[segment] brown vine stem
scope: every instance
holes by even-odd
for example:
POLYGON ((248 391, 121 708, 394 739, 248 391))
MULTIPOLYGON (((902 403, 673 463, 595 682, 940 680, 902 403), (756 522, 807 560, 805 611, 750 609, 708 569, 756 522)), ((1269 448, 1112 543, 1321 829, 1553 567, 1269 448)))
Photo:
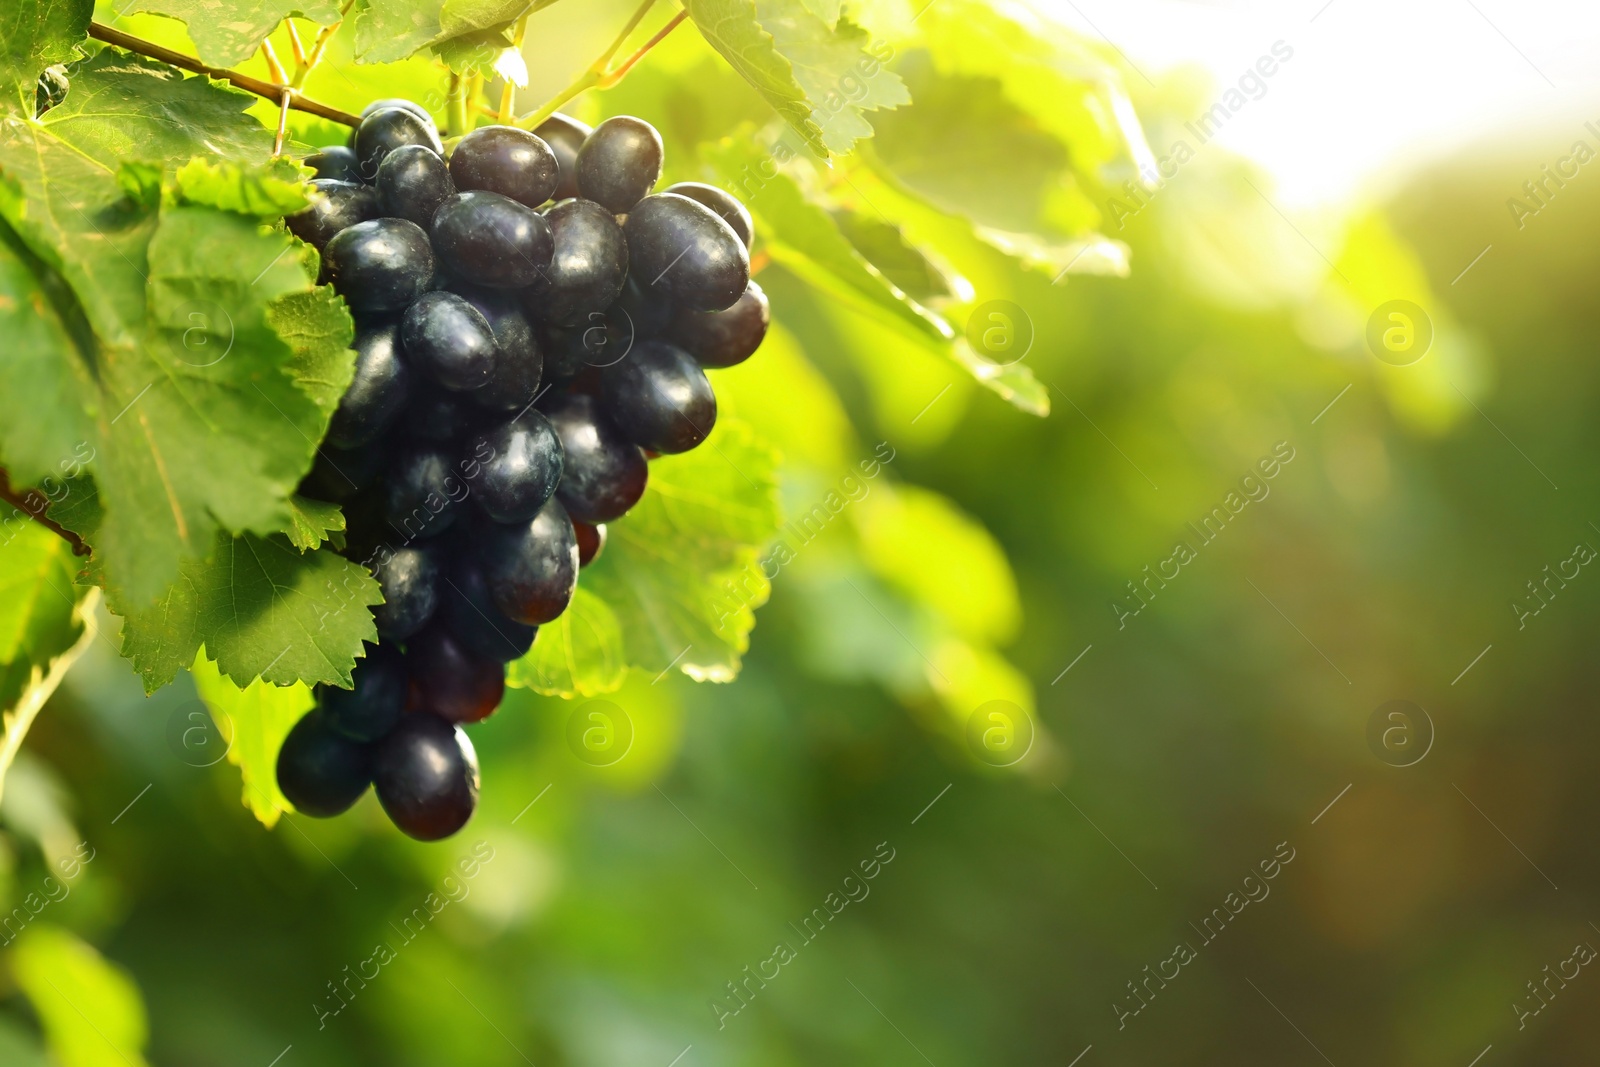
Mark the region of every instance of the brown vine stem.
POLYGON ((0 467, 0 500, 6 501, 25 513, 37 523, 63 539, 71 546, 74 556, 88 556, 91 550, 76 533, 63 527, 45 513, 49 501, 38 492, 19 493, 10 485, 8 473, 0 467))
MULTIPOLYGON (((90 22, 89 35, 98 40, 164 62, 181 69, 226 81, 238 88, 281 104, 284 94, 283 87, 234 71, 208 65, 195 58, 113 28, 97 22, 90 22)), ((302 111, 353 127, 361 123, 358 116, 305 97, 290 89, 288 106, 292 109, 302 111)))
POLYGON ((0 736, 0 795, 3 795, 6 775, 35 719, 71 668, 87 649, 97 634, 96 608, 100 599, 100 589, 94 587, 73 610, 84 629, 78 640, 67 650, 49 662, 47 670, 35 665, 20 698, 12 711, 3 716, 3 732, 0 736))
POLYGON ((687 12, 681 11, 660 31, 617 67, 610 67, 610 62, 645 16, 655 6, 656 0, 644 0, 607 50, 570 84, 533 113, 518 119, 516 125, 525 129, 536 128, 564 105, 591 88, 608 88, 617 84, 638 61, 686 19, 687 12))

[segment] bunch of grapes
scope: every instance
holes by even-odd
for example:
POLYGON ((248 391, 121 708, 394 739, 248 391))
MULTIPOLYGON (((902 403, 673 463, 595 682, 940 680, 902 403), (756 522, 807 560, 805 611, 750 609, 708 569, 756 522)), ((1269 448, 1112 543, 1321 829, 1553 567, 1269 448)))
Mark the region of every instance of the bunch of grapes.
POLYGON ((710 434, 718 407, 704 368, 733 366, 753 354, 768 330, 768 300, 749 276, 750 215, 738 201, 716 187, 686 182, 652 194, 663 168, 663 139, 637 117, 615 117, 593 128, 557 114, 533 132, 505 125, 479 127, 446 151, 430 114, 410 101, 384 100, 367 107, 349 145, 325 148, 310 158, 320 199, 287 221, 291 231, 321 251, 323 275, 345 299, 357 321, 355 372, 301 493, 342 504, 347 518, 346 555, 370 567, 385 601, 373 611, 380 640, 355 667, 352 689, 321 688, 316 706, 290 731, 277 760, 278 785, 299 811, 324 818, 346 811, 371 784, 390 819, 409 836, 431 841, 457 832, 477 806, 477 757, 461 726, 486 719, 502 701, 506 663, 528 652, 538 627, 559 617, 574 596, 579 570, 602 552, 607 523, 624 515, 644 494, 650 457, 692 450, 710 434))

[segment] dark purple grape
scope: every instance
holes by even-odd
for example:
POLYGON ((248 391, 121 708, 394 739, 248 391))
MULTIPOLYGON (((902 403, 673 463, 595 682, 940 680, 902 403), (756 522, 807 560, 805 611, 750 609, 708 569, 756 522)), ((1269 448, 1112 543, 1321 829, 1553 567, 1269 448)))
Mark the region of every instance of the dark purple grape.
POLYGON ((770 323, 770 311, 767 298, 758 283, 753 280, 732 307, 716 312, 703 312, 686 309, 679 309, 667 330, 667 337, 691 353, 705 367, 723 368, 737 365, 753 354, 763 341, 770 323))
POLYGON ((457 518, 460 503, 469 494, 468 484, 453 470, 450 453, 435 446, 414 444, 402 450, 389 472, 386 484, 385 516, 392 529, 407 540, 432 537, 446 530, 457 518))
POLYGON ((611 310, 612 315, 620 311, 626 318, 626 333, 641 340, 661 336, 668 327, 675 312, 674 307, 665 294, 648 286, 648 279, 641 281, 632 271, 618 300, 611 310))
POLYGON ((508 662, 527 654, 537 632, 537 627, 517 623, 508 618, 496 607, 480 568, 474 563, 462 559, 446 574, 441 590, 440 620, 461 647, 475 656, 498 663, 508 662))
POLYGON ((622 516, 644 494, 649 468, 639 448, 627 440, 602 416, 595 398, 577 393, 558 396, 542 408, 563 445, 563 478, 556 495, 573 517, 589 523, 609 522, 622 516))
POLYGON ((570 199, 555 204, 544 213, 553 233, 554 251, 552 261, 532 287, 530 306, 541 321, 571 326, 583 322, 589 313, 604 311, 618 298, 627 276, 628 248, 620 225, 608 210, 588 200, 570 199))
POLYGON ((314 499, 342 503, 371 484, 388 460, 388 443, 380 438, 365 446, 349 450, 338 449, 326 444, 319 448, 311 470, 301 484, 298 491, 314 499))
POLYGON ((660 294, 678 305, 701 311, 719 311, 732 305, 744 291, 749 281, 749 254, 733 229, 709 208, 688 198, 670 192, 644 198, 629 213, 624 228, 630 254, 633 277, 652 294, 660 294))
POLYGON ((407 547, 398 549, 381 548, 371 566, 385 601, 372 609, 377 631, 384 638, 403 641, 419 631, 428 621, 436 609, 438 597, 438 566, 431 551, 420 547, 407 547))
POLYGON ((311 185, 322 195, 305 209, 287 217, 284 222, 294 235, 321 250, 338 233, 358 223, 376 219, 382 214, 380 202, 375 190, 355 182, 321 177, 312 180, 311 185))
POLYGON ((754 224, 750 213, 738 199, 718 187, 698 182, 679 182, 663 191, 684 196, 704 205, 729 224, 746 248, 751 248, 753 242, 754 224))
POLYGON ((482 721, 496 710, 504 694, 504 668, 502 662, 476 656, 459 644, 445 627, 433 625, 409 641, 407 655, 416 689, 416 698, 421 710, 450 722, 464 724, 482 721))
POLYGON ((408 407, 399 420, 400 429, 412 439, 437 443, 446 443, 458 440, 467 434, 480 415, 463 395, 436 388, 425 387, 413 391, 414 395, 408 407))
POLYGON ((318 686, 319 701, 324 717, 334 730, 356 741, 369 742, 381 739, 397 723, 406 704, 409 682, 406 659, 393 645, 379 644, 368 650, 366 657, 357 663, 352 673, 353 689, 318 686))
POLYGON ((473 190, 449 197, 436 213, 431 230, 432 240, 441 260, 455 274, 468 282, 493 288, 521 288, 532 284, 550 264, 554 247, 549 225, 537 212, 515 200, 491 191, 473 190))
POLYGON ((367 104, 360 113, 360 118, 364 119, 377 111, 392 108, 399 108, 410 111, 422 119, 430 123, 434 122, 432 115, 427 109, 417 102, 404 98, 380 98, 367 104))
POLYGON ((535 626, 552 621, 566 609, 576 588, 579 555, 573 527, 566 511, 556 499, 550 499, 533 520, 513 526, 492 524, 483 527, 476 541, 479 562, 496 608, 513 621, 535 626))
POLYGON ((607 537, 607 526, 603 523, 593 524, 574 519, 573 525, 579 552, 579 568, 586 567, 596 559, 604 549, 607 537))
POLYGON ((352 147, 357 157, 361 175, 368 181, 374 180, 382 161, 388 154, 405 145, 422 145, 443 156, 443 146, 431 116, 415 105, 377 108, 364 116, 356 131, 352 147))
POLYGON ((419 297, 404 313, 401 330, 406 355, 417 368, 448 389, 463 393, 483 387, 493 377, 498 356, 498 344, 488 321, 469 301, 454 293, 434 290, 419 297))
POLYGON ((579 196, 576 172, 576 157, 585 140, 594 129, 590 126, 561 113, 554 113, 534 131, 550 146, 558 161, 560 178, 552 198, 559 200, 579 196))
POLYGON ((473 485, 476 500, 485 515, 497 523, 517 523, 531 520, 555 491, 563 473, 561 444, 548 420, 538 411, 530 410, 519 416, 494 427, 479 435, 468 447, 469 455, 493 457, 483 460, 481 472, 473 485))
POLYGON ((653 126, 643 120, 628 116, 618 116, 603 121, 587 138, 576 155, 576 170, 579 195, 601 205, 615 214, 627 213, 651 191, 661 174, 664 152, 663 140, 653 126))
POLYGON ((559 181, 559 165, 556 155, 545 141, 534 133, 512 126, 492 125, 477 128, 464 136, 454 149, 449 164, 450 174, 458 188, 464 190, 487 190, 512 198, 531 208, 538 208, 549 200, 559 181))
POLYGON ((409 712, 377 748, 374 760, 374 783, 380 804, 397 827, 408 836, 425 842, 449 837, 467 823, 476 808, 480 782, 477 757, 469 739, 461 729, 432 714, 409 712))
POLYGON ((537 394, 543 370, 543 356, 532 325, 524 314, 516 297, 504 291, 486 289, 458 281, 451 283, 450 288, 476 307, 489 324, 499 348, 494 371, 488 383, 469 396, 475 404, 496 412, 518 412, 527 408, 537 394))
POLYGON ((378 166, 375 183, 387 216, 407 219, 426 229, 430 226, 434 215, 444 200, 456 192, 449 169, 443 158, 424 145, 402 145, 388 154, 378 166))
POLYGON ((405 220, 384 218, 361 222, 340 231, 327 244, 324 254, 324 266, 334 286, 352 308, 358 311, 386 311, 404 309, 429 288, 432 281, 435 264, 427 233, 413 223, 405 220))
POLYGON ((325 819, 339 814, 352 807, 373 781, 371 754, 368 747, 336 732, 322 710, 314 709, 299 720, 284 740, 277 758, 276 771, 279 788, 298 812, 325 819))
POLYGON ((305 159, 304 163, 314 169, 316 179, 330 179, 359 184, 362 180, 358 160, 353 150, 345 146, 325 146, 305 159))
POLYGON ((411 390, 411 372, 402 356, 398 326, 391 323, 363 328, 357 333, 353 347, 357 353, 354 375, 329 423, 326 442, 335 448, 352 449, 377 439, 394 421, 406 404, 411 390))
POLYGON ((688 451, 703 442, 716 422, 717 407, 713 390, 703 370, 687 352, 664 341, 645 341, 636 346, 628 358, 605 370, 601 378, 601 403, 607 418, 632 442, 655 453, 670 454, 688 451))

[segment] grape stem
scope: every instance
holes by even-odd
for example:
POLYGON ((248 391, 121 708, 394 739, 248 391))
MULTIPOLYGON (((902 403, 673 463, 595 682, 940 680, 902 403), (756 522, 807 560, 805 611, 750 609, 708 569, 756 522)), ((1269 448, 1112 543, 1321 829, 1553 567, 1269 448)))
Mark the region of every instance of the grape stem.
POLYGON ((635 64, 688 17, 686 11, 680 11, 660 30, 624 61, 615 67, 609 66, 612 59, 653 6, 657 0, 644 0, 607 50, 569 85, 558 93, 536 111, 517 120, 516 126, 526 129, 535 129, 564 105, 591 88, 610 88, 619 82, 635 64))
POLYGON ((0 737, 0 796, 4 793, 5 777, 35 719, 71 668, 87 649, 97 634, 96 609, 100 599, 100 591, 97 587, 92 589, 74 609, 74 614, 83 625, 83 633, 71 647, 50 661, 46 670, 34 665, 26 686, 13 710, 3 717, 3 733, 0 737))
POLYGON ((87 557, 91 551, 78 534, 63 527, 45 513, 49 501, 36 491, 20 493, 14 489, 4 468, 0 468, 0 498, 26 514, 36 522, 65 540, 72 548, 74 555, 87 557))
MULTIPOLYGON (((508 78, 504 78, 497 117, 497 122, 504 124, 509 123, 512 117, 515 91, 516 85, 508 78)), ((516 23, 511 47, 520 52, 523 46, 529 14, 524 14, 516 23)))
MULTIPOLYGON (((226 81, 238 88, 281 104, 285 94, 283 87, 231 70, 210 66, 195 58, 97 22, 90 22, 89 36, 117 47, 161 61, 181 69, 226 81)), ((353 127, 360 124, 359 116, 332 107, 301 95, 294 87, 290 86, 288 107, 353 127)))

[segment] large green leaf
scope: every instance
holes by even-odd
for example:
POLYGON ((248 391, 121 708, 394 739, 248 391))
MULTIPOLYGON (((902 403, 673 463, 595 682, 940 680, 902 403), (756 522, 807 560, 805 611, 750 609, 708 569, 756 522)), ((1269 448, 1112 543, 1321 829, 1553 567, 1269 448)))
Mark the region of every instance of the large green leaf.
POLYGON ((148 1037, 148 1023, 138 988, 129 976, 71 933, 47 923, 33 922, 19 936, 10 963, 18 987, 26 994, 39 1018, 52 1058, 61 1067, 147 1067, 142 1051, 148 1037))
POLYGON ((266 827, 273 827, 282 813, 294 810, 277 785, 276 760, 285 736, 315 702, 312 691, 304 684, 276 686, 257 679, 242 689, 221 673, 202 651, 196 655, 190 669, 198 693, 228 743, 227 759, 241 770, 243 803, 266 827))
POLYGON ((530 652, 508 666, 507 683, 513 686, 532 689, 545 695, 587 696, 614 691, 623 683, 627 666, 620 623, 611 608, 591 591, 586 579, 579 586, 569 607, 556 621, 541 627, 530 652))
POLYGON ((31 118, 34 111, 35 87, 38 76, 45 67, 72 59, 77 44, 85 39, 93 11, 93 0, 9 0, 0 7, 0 84, 5 88, 0 100, 0 111, 12 108, 31 118))
POLYGON ((864 113, 909 103, 910 96, 901 80, 883 66, 882 58, 866 50, 866 33, 847 22, 830 25, 838 16, 838 3, 808 5, 804 0, 685 0, 685 7, 708 42, 755 87, 818 155, 848 152, 858 140, 873 134, 864 113), (818 13, 818 8, 834 17, 826 22, 818 13))
POLYGON ((478 68, 491 61, 485 51, 502 31, 523 15, 551 5, 556 0, 359 0, 356 22, 356 56, 362 63, 381 63, 403 59, 430 45, 455 69, 478 68))
POLYGON ((136 0, 126 11, 160 14, 184 21, 201 59, 215 66, 232 66, 246 59, 286 16, 295 15, 326 25, 339 21, 340 7, 336 0, 136 0))
MULTIPOLYGON (((200 78, 183 78, 169 68, 107 49, 74 69, 68 99, 37 122, 12 124, 0 134, 0 215, 9 230, 0 316, 44 318, 27 328, 46 342, 0 364, 0 450, 19 485, 34 484, 82 442, 90 445, 104 515, 92 545, 113 601, 129 608, 149 603, 177 576, 181 561, 209 554, 217 530, 271 534, 291 524, 290 493, 308 467, 328 416, 326 394, 315 398, 297 385, 297 353, 278 335, 267 315, 276 300, 312 291, 312 281, 291 238, 243 215, 191 204, 160 206, 149 193, 151 171, 173 173, 194 154, 231 161, 266 155, 271 136, 243 111, 249 98, 200 78)), ((324 302, 320 325, 301 322, 302 331, 334 339, 349 321, 324 302)), ((321 359, 321 373, 337 380, 337 356, 321 359)))
MULTIPOLYGON (((706 443, 692 452, 652 460, 646 496, 625 517, 609 525, 605 553, 583 572, 582 583, 613 612, 620 626, 625 664, 655 673, 675 668, 697 680, 730 681, 736 675, 754 623, 754 608, 765 602, 770 586, 759 565, 761 552, 780 527, 774 453, 746 425, 729 419, 720 421, 706 443)), ((600 667, 585 663, 578 666, 584 677, 601 677, 600 667)))
POLYGON ((323 547, 302 553, 284 537, 235 539, 218 534, 213 559, 186 561, 182 576, 154 604, 132 611, 113 599, 109 606, 125 618, 122 649, 142 676, 147 690, 153 692, 190 664, 202 643, 223 673, 242 686, 258 677, 283 686, 299 681, 349 686, 355 659, 364 654, 362 643, 378 640, 369 608, 382 601, 378 585, 364 568, 323 547))

